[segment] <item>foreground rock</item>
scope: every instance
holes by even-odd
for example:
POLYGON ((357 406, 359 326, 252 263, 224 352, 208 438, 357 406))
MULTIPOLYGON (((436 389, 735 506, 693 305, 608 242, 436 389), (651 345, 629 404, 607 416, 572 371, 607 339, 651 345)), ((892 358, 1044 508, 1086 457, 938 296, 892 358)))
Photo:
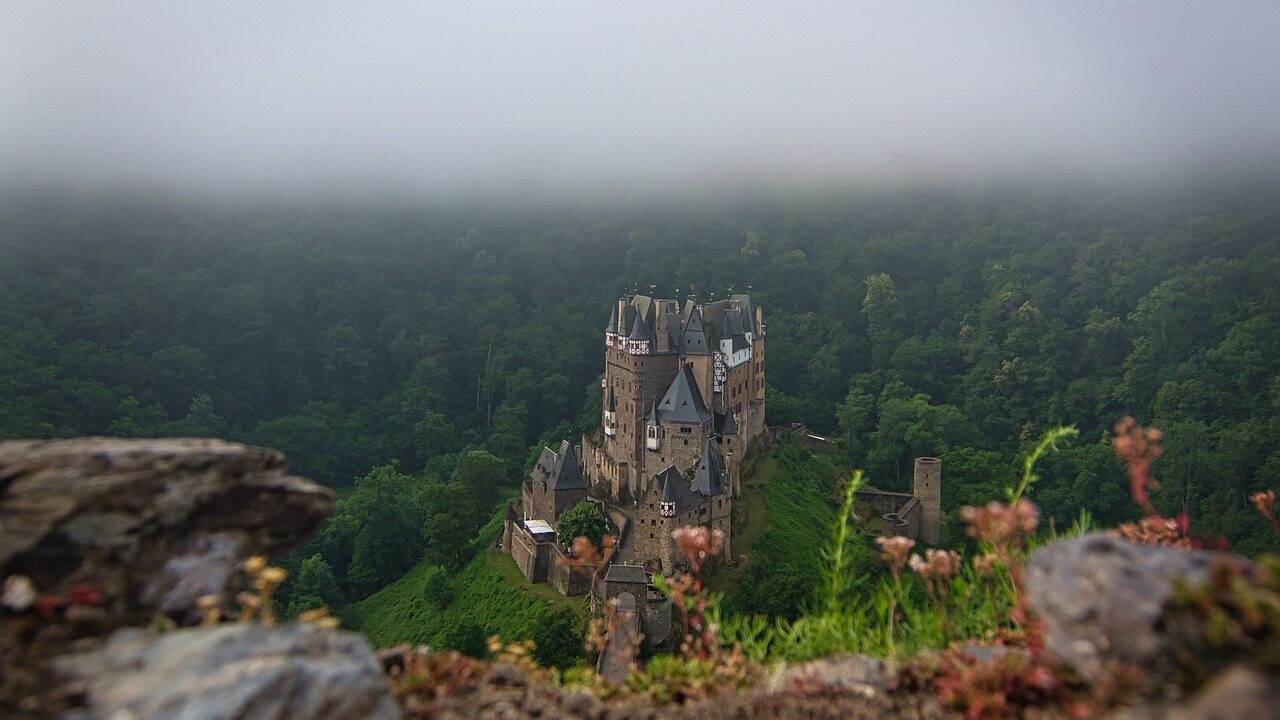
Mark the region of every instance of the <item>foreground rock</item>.
MULTIPOLYGON (((1139 544, 1099 534, 1055 542, 1033 553, 1026 570, 1026 587, 1030 604, 1044 623, 1044 645, 1086 679, 1099 681, 1117 662, 1156 672, 1173 653, 1173 646, 1185 644, 1186 638, 1173 636, 1163 626, 1178 578, 1194 585, 1206 582, 1214 563, 1225 557, 1219 553, 1175 549, 1139 544)), ((1234 562, 1248 563, 1235 557, 1234 562)))
POLYGON ((274 555, 302 543, 333 510, 333 492, 285 472, 283 456, 278 452, 219 441, 190 439, 138 440, 89 438, 63 441, 21 441, 0 443, 0 576, 27 575, 42 594, 59 594, 87 582, 100 592, 112 616, 124 624, 146 623, 158 611, 182 623, 198 618, 197 599, 206 594, 220 595, 225 606, 244 585, 236 575, 246 558, 258 554, 274 555))
POLYGON ((1124 708, 1112 714, 1109 720, 1255 720, 1274 716, 1280 705, 1280 678, 1247 664, 1236 664, 1218 674, 1192 697, 1186 700, 1148 702, 1131 708, 1124 708))
POLYGON ((5 581, 0 611, 0 718, 46 717, 57 712, 65 694, 49 670, 54 657, 96 646, 107 633, 124 625, 146 625, 160 614, 180 624, 191 624, 200 617, 199 599, 207 594, 220 597, 222 607, 231 607, 234 596, 249 585, 241 567, 253 555, 277 555, 303 542, 332 511, 334 500, 329 490, 287 474, 281 453, 211 439, 133 440, 88 438, 62 441, 21 441, 0 443, 0 577, 5 581))
POLYGON ((394 719, 400 713, 386 686, 382 670, 362 636, 302 624, 274 627, 235 624, 157 634, 135 629, 119 630, 98 650, 61 659, 54 664, 84 705, 63 716, 83 720, 139 718, 185 718, 255 720, 284 720, 290 718, 311 718, 317 720, 394 719))
POLYGON ((575 718, 598 720, 771 720, 778 718, 804 718, 840 720, 959 720, 960 714, 942 707, 933 692, 892 691, 893 676, 880 661, 864 657, 844 656, 815 661, 782 670, 758 687, 735 691, 724 691, 706 699, 686 699, 683 703, 663 702, 643 698, 603 701, 584 693, 529 681, 518 667, 496 664, 479 682, 455 695, 436 700, 427 708, 425 716, 438 720, 490 719, 519 720, 538 718, 575 718))

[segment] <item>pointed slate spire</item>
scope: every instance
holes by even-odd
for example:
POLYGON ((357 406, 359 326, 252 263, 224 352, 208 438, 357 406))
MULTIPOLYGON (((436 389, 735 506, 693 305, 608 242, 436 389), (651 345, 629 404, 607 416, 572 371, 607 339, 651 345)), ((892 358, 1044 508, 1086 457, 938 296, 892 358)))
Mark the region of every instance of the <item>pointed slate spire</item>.
POLYGON ((615 304, 611 311, 611 315, 606 328, 605 329, 605 333, 610 334, 616 334, 618 331, 618 319, 617 306, 615 304))
POLYGON ((695 378, 689 365, 683 365, 657 407, 659 421, 695 424, 705 424, 711 420, 713 416, 704 403, 695 378))
POLYGON ((630 340, 644 340, 653 341, 653 336, 648 324, 645 320, 642 314, 637 313, 628 338, 630 340))
POLYGON ((656 402, 651 404, 650 410, 646 415, 645 419, 647 425, 657 426, 659 422, 658 419, 657 404, 656 402))
POLYGON ((665 503, 674 503, 679 499, 680 495, 677 485, 680 479, 678 472, 674 471, 674 466, 671 466, 661 474, 663 481, 663 488, 661 501, 665 503))
POLYGON ((718 440, 714 438, 708 438, 700 461, 695 471, 692 487, 693 490, 709 497, 721 494, 724 490, 724 486, 726 474, 723 459, 720 453, 718 440))

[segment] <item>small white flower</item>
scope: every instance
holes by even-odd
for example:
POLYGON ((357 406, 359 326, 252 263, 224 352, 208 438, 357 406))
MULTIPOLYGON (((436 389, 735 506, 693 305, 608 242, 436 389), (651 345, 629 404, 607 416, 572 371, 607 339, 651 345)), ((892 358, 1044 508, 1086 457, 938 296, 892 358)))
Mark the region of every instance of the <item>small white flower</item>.
POLYGON ((2 596, 0 596, 0 604, 14 612, 22 612, 29 608, 37 598, 38 594, 34 585, 28 577, 23 575, 12 575, 5 579, 2 596))

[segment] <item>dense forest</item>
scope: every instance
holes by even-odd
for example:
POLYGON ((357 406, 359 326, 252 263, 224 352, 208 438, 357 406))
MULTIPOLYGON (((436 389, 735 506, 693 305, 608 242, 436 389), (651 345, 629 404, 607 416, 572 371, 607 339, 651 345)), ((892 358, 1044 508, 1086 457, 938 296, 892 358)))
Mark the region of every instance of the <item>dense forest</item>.
POLYGON ((1078 442, 1045 460, 1035 498, 1050 521, 1064 527, 1085 510, 1107 525, 1135 515, 1107 437, 1113 423, 1126 413, 1165 431, 1167 453, 1157 464, 1162 511, 1188 513, 1194 533, 1226 537, 1243 553, 1276 547, 1248 503, 1249 492, 1280 486, 1280 320, 1280 201, 1273 192, 1152 194, 1055 187, 964 194, 921 191, 813 199, 763 198, 654 206, 645 204, 392 206, 290 203, 225 206, 184 202, 12 199, 0 214, 0 438, 97 434, 217 436, 283 449, 296 472, 339 489, 339 513, 293 563, 292 597, 339 605, 369 596, 425 558, 452 571, 474 556, 538 444, 592 429, 597 419, 602 332, 611 298, 632 290, 710 297, 748 289, 767 318, 768 422, 798 422, 836 439, 849 461, 883 489, 905 489, 914 455, 943 457, 947 509, 998 497, 1021 450, 1051 424, 1073 424, 1082 431, 1078 442))

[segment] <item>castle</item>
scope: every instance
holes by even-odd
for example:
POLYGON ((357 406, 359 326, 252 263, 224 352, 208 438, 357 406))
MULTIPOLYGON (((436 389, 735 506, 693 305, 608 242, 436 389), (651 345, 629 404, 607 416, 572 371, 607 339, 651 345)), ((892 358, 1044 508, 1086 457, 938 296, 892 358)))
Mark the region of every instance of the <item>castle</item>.
MULTIPOLYGON (((634 294, 617 300, 604 331, 605 367, 601 382, 601 422, 594 435, 582 437, 577 448, 566 439, 556 450, 544 447, 522 489, 520 512, 507 508, 501 544, 530 582, 549 583, 564 595, 591 594, 592 609, 623 608, 649 643, 662 643, 671 627, 671 602, 653 586, 653 575, 671 572, 685 564, 671 532, 680 526, 701 525, 723 533, 723 557, 732 558, 732 503, 740 494, 740 468, 750 444, 767 436, 765 424, 765 325, 762 312, 746 294, 711 302, 681 301, 634 294), (568 538, 559 538, 556 525, 563 514, 584 501, 596 504, 613 525, 617 540, 612 556, 601 565, 569 557, 568 538)), ((935 545, 938 540, 941 511, 941 462, 934 458, 917 458, 912 493, 893 493, 867 488, 857 493, 860 506, 881 517, 881 534, 903 535, 935 545)))
POLYGON ((578 449, 563 440, 558 451, 545 447, 522 489, 521 513, 508 509, 501 544, 531 582, 548 582, 566 595, 591 591, 594 605, 603 605, 622 588, 639 613, 646 638, 666 638, 660 627, 669 625, 670 605, 652 588, 652 575, 677 569, 684 562, 671 536, 677 526, 702 525, 723 533, 724 557, 732 557, 732 503, 740 493, 739 467, 750 444, 765 433, 764 323, 761 309, 752 305, 749 295, 737 294, 725 299, 703 303, 636 295, 620 298, 614 305, 604 332, 605 370, 602 378, 601 423, 594 436, 584 436, 578 449), (608 569, 563 562, 566 539, 557 539, 555 527, 561 514, 583 501, 597 503, 615 526, 618 540, 608 569))
POLYGON ((584 473, 595 494, 627 512, 631 525, 619 551, 624 560, 667 572, 682 563, 670 531, 684 525, 704 525, 723 533, 724 557, 732 557, 732 504, 740 492, 739 468, 747 447, 765 431, 764 321, 761 309, 752 305, 749 295, 741 294, 717 301, 702 303, 636 295, 618 300, 605 331, 605 371, 602 381, 602 425, 598 438, 582 438, 584 473))

